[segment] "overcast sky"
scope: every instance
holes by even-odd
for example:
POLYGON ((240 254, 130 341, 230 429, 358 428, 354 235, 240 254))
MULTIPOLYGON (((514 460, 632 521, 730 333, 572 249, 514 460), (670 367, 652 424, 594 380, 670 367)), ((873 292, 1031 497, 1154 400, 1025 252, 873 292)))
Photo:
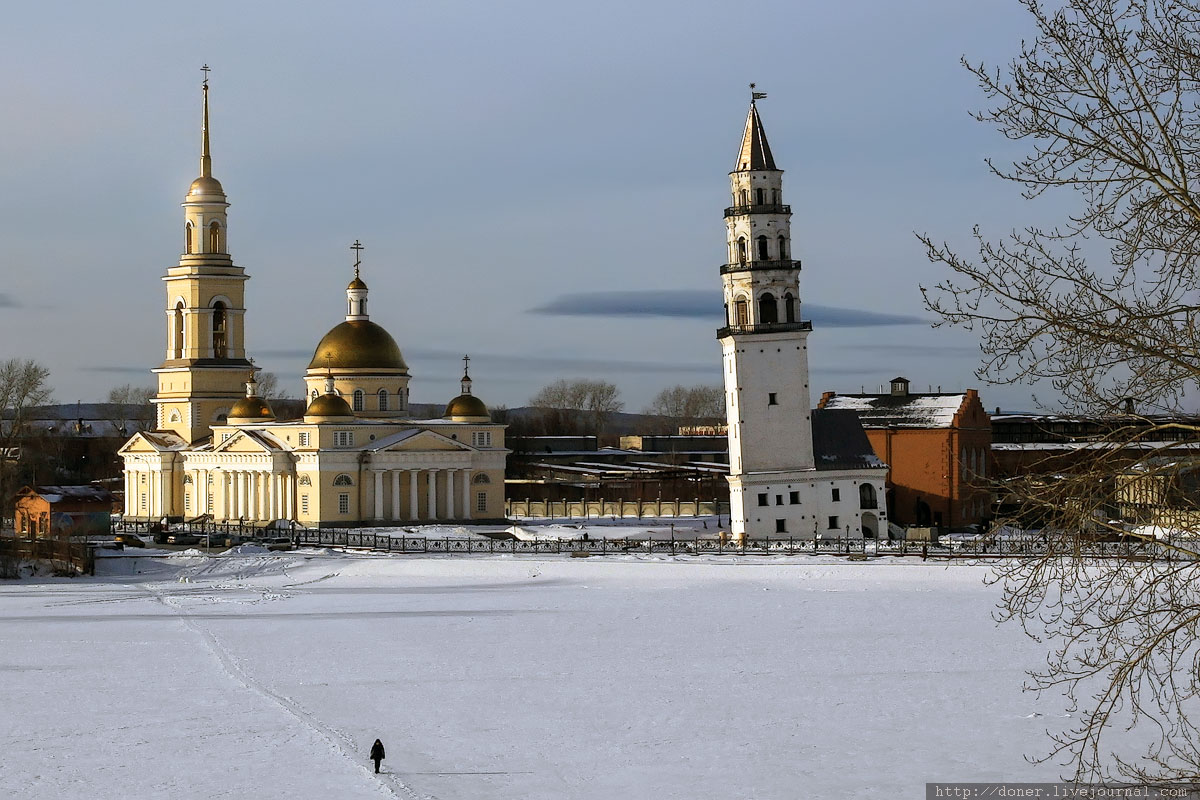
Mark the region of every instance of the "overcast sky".
MULTIPOLYGON (((924 258, 914 230, 964 244, 974 222, 998 232, 1023 225, 1032 212, 1014 187, 989 176, 982 158, 1016 150, 967 114, 983 100, 957 58, 1004 61, 1030 31, 1016 0, 827 0, 626 2, 221 2, 182 4, 155 2, 20 3, 7 8, 0 36, 0 264, 0 356, 32 357, 50 366, 56 401, 101 400, 118 383, 151 384, 165 345, 163 271, 178 260, 183 241, 182 197, 198 172, 201 64, 211 65, 213 165, 228 194, 231 253, 247 271, 247 352, 296 395, 316 342, 342 318, 353 240, 361 239, 373 319, 390 329, 411 365, 414 402, 444 402, 456 393, 462 353, 471 353, 476 393, 491 404, 522 405, 543 384, 559 377, 598 377, 618 383, 630 410, 641 410, 657 390, 672 384, 720 383, 721 263, 726 252, 723 214, 752 82, 770 95, 759 106, 793 212, 793 250, 803 260, 802 297, 816 328, 810 340, 813 392, 873 390, 896 374, 948 390, 976 386, 977 343, 968 333, 930 329, 918 287, 944 275, 924 258)), ((984 405, 1029 409, 1029 389, 984 387, 984 405)))

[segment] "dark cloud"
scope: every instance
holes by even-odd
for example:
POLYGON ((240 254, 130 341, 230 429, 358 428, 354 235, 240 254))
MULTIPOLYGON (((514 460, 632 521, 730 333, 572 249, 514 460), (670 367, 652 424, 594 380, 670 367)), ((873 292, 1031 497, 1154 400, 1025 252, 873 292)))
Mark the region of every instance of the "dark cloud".
MULTIPOLYGON (((719 325, 721 317, 721 308, 713 292, 696 290, 635 292, 629 291, 593 292, 565 294, 527 312, 535 314, 567 316, 630 316, 708 319, 719 325)), ((865 327, 872 326, 928 324, 918 316, 804 304, 805 316, 819 326, 832 327, 865 327)))
MULTIPOLYGON (((928 356, 932 357, 978 355, 979 351, 978 345, 936 345, 871 343, 870 350, 874 352, 882 352, 916 356, 928 356)), ((832 346, 838 349, 861 350, 864 345, 847 343, 837 343, 832 346)))

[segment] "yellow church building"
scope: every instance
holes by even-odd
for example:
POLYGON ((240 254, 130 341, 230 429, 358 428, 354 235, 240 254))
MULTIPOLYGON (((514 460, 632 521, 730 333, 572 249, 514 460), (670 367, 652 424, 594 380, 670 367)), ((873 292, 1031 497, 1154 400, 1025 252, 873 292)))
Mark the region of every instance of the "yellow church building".
POLYGON ((166 354, 157 369, 156 429, 135 435, 118 451, 124 462, 126 520, 207 517, 219 522, 290 520, 309 527, 495 519, 503 517, 505 461, 504 426, 492 422, 486 405, 472 393, 470 374, 464 367, 461 394, 448 402, 442 419, 409 420, 409 369, 393 336, 367 316, 368 289, 356 257, 353 279, 346 289, 346 318, 320 339, 305 375, 307 409, 301 419, 279 420, 257 390, 252 362, 246 358, 244 334, 246 273, 229 256, 226 233, 228 201, 210 163, 208 80, 204 80, 201 172, 184 199, 185 249, 178 263, 163 278, 166 289, 166 354))

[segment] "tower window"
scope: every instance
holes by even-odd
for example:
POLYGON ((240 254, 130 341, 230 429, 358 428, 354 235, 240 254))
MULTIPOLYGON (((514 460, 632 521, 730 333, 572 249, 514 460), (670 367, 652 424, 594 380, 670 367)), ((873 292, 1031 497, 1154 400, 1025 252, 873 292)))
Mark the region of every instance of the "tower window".
POLYGON ((191 254, 193 251, 193 226, 191 222, 187 222, 185 229, 185 254, 191 254))
POLYGON ((828 516, 828 529, 836 529, 839 527, 838 520, 838 516, 828 516))
POLYGON ((767 260, 769 256, 768 238, 764 235, 760 235, 757 239, 758 259, 763 260, 767 260))
POLYGON ((387 389, 380 389, 378 392, 378 404, 380 412, 389 410, 389 399, 387 389))
POLYGON ((789 504, 799 504, 800 502, 799 491, 789 491, 789 504))
POLYGON ((786 519, 775 519, 775 533, 786 533, 786 519))
POLYGON ((777 397, 777 393, 771 391, 768 395, 768 405, 775 406, 773 405, 778 405, 777 397))
POLYGON ((792 323, 797 321, 797 306, 795 297, 789 292, 784 295, 784 300, 785 318, 786 322, 792 323))
POLYGON ((788 258, 787 253, 787 247, 786 238, 782 235, 778 237, 778 252, 780 260, 784 260, 788 258))
POLYGON ((213 357, 218 358, 226 358, 228 351, 227 324, 227 313, 225 304, 219 301, 213 304, 212 313, 212 327, 213 357))
POLYGON ((756 203, 760 205, 765 204, 765 190, 761 188, 756 188, 756 203))
POLYGON ((831 500, 834 502, 840 502, 840 489, 836 487, 831 490, 831 500))
POLYGON ((759 299, 759 323, 772 324, 778 322, 778 312, 776 299, 772 293, 763 293, 759 299))
POLYGON ((759 493, 757 497, 759 507, 760 506, 768 506, 768 493, 759 493))
POLYGON ((220 244, 220 227, 218 222, 214 221, 209 225, 209 253, 218 253, 222 252, 220 244))
POLYGON ((364 392, 360 389, 353 392, 353 410, 356 411, 364 411, 364 392))
POLYGON ((738 326, 745 326, 749 324, 748 311, 748 302, 744 299, 738 299, 735 303, 736 320, 735 324, 738 326))
POLYGON ((737 241, 737 260, 739 264, 745 263, 747 259, 747 247, 745 237, 740 237, 737 241))
POLYGON ((178 359, 183 358, 184 340, 184 324, 183 303, 181 301, 176 304, 173 315, 173 358, 178 359))

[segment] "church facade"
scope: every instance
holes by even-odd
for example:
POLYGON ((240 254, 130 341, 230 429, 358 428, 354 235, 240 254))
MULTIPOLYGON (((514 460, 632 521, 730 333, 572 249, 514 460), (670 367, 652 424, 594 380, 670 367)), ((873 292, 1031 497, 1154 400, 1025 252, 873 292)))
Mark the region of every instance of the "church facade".
POLYGON ((887 468, 875 456, 854 412, 811 410, 807 343, 813 325, 802 317, 799 285, 800 261, 793 259, 789 206, 783 203, 782 171, 776 167, 755 101, 766 96, 752 89, 752 98, 736 166, 730 173, 732 205, 725 210, 728 248, 727 261, 721 268, 726 324, 717 332, 722 350, 730 465, 731 524, 735 535, 839 538, 887 536, 886 510, 881 507, 887 468))
POLYGON ((346 317, 320 340, 305 375, 307 409, 301 419, 277 420, 269 402, 258 395, 254 367, 245 350, 245 286, 249 276, 230 257, 226 232, 228 202, 222 186, 213 176, 210 150, 208 82, 204 81, 201 170, 184 199, 184 253, 163 278, 166 289, 166 353, 157 375, 156 429, 135 435, 118 451, 124 462, 126 519, 208 519, 221 522, 291 520, 307 526, 338 526, 503 518, 505 461, 504 426, 492 423, 486 405, 474 394, 465 362, 461 394, 448 402, 442 419, 409 420, 409 369, 394 338, 367 315, 368 290, 356 258, 353 277, 346 289, 346 317))

